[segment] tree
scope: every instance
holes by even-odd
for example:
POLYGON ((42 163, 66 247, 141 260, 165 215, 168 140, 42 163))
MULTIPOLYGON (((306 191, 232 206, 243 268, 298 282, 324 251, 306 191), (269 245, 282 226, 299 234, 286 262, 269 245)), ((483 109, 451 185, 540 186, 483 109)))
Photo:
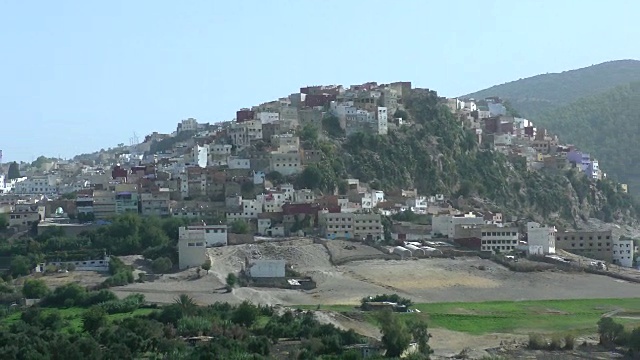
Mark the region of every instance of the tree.
POLYGON ((21 255, 16 255, 11 261, 10 266, 10 270, 11 274, 15 277, 26 275, 30 273, 31 268, 31 264, 28 258, 21 255))
POLYGON ((428 332, 428 328, 427 323, 421 320, 417 321, 411 322, 409 327, 413 337, 413 339, 418 345, 418 350, 420 354, 428 356, 433 353, 433 352, 428 344, 428 342, 431 336, 428 332))
POLYGON ((411 342, 412 335, 403 322, 395 314, 388 310, 386 311, 378 312, 378 321, 381 327, 383 345, 386 350, 386 357, 399 357, 407 349, 411 342))
POLYGON ((0 214, 0 231, 3 231, 7 229, 9 225, 9 222, 6 215, 4 214, 0 214))
POLYGON ((16 179, 21 177, 19 166, 17 163, 18 162, 13 161, 15 162, 10 163, 8 171, 8 176, 6 177, 10 180, 16 179))
POLYGON ((231 232, 237 234, 247 234, 249 231, 249 226, 246 221, 244 221, 239 219, 234 221, 231 224, 231 232))
POLYGON ((637 327, 630 333, 629 338, 629 343, 628 345, 630 349, 635 353, 633 354, 640 354, 640 327, 637 327))
POLYGON ((330 115, 323 118, 322 121, 323 130, 327 132, 329 136, 334 137, 341 137, 345 135, 344 131, 341 127, 339 118, 332 115, 330 115))
POLYGON ((173 301, 176 303, 181 310, 183 315, 188 315, 192 313, 194 311, 197 306, 194 300, 189 296, 185 294, 178 295, 180 296, 173 301))
POLYGON ((598 328, 598 333, 600 337, 600 342, 602 345, 609 346, 616 344, 616 342, 624 332, 624 326, 615 322, 612 318, 608 317, 603 317, 597 322, 598 328))
POLYGON ((230 291, 236 285, 237 281, 237 277, 235 274, 231 273, 229 273, 226 278, 226 282, 227 290, 230 291))
POLYGON ((270 171, 272 172, 268 172, 265 176, 265 179, 270 181, 274 186, 276 186, 283 183, 285 179, 281 172, 275 171, 270 171))
POLYGON ((107 314, 103 307, 97 305, 91 307, 83 313, 82 319, 83 329, 92 334, 96 334, 97 330, 106 325, 107 321, 107 314))
POLYGON ((173 265, 172 261, 167 257, 161 257, 154 260, 151 265, 152 269, 155 273, 166 273, 170 271, 172 269, 173 265))
POLYGON ((29 299, 39 299, 43 298, 51 292, 44 281, 40 279, 27 279, 24 284, 22 291, 24 296, 29 299))
POLYGON ((212 260, 208 259, 201 265, 202 270, 204 270, 208 273, 211 268, 211 261, 212 260))
POLYGON ((399 109, 397 109, 394 114, 393 117, 396 118, 400 118, 404 120, 402 121, 407 121, 409 117, 408 113, 406 111, 399 109))
POLYGON ((248 328, 255 322, 259 314, 258 308, 251 303, 245 300, 239 305, 236 308, 233 312, 231 317, 231 321, 237 324, 242 325, 248 328))
POLYGON ((318 137, 318 129, 314 126, 310 124, 306 124, 299 132, 300 140, 309 142, 314 143, 317 141, 318 137))

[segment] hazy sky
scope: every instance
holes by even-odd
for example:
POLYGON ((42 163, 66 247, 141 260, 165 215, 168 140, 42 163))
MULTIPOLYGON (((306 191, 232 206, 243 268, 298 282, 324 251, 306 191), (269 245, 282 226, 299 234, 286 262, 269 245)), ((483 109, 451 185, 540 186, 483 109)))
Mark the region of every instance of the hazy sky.
POLYGON ((301 86, 320 84, 353 84, 368 81, 412 81, 415 86, 431 88, 446 96, 460 95, 497 84, 542 73, 568 70, 616 59, 640 58, 638 14, 640 1, 551 0, 455 1, 298 0, 106 1, 0 1, 0 149, 4 150, 4 160, 31 160, 41 154, 66 157, 128 142, 135 131, 142 138, 151 131, 172 132, 179 120, 192 116, 205 123, 233 119, 236 110, 293 93, 301 86))

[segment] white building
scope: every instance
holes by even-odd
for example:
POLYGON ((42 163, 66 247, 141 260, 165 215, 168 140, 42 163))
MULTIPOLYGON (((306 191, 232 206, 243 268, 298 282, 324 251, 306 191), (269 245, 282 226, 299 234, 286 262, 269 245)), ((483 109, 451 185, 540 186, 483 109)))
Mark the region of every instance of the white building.
POLYGON ((178 124, 177 129, 177 133, 179 133, 185 131, 197 131, 198 127, 198 123, 196 119, 190 118, 183 120, 179 123, 178 124))
POLYGON ((256 114, 257 119, 263 124, 273 123, 279 121, 280 116, 279 113, 273 112, 260 112, 256 114))
POLYGON ((178 250, 179 252, 179 268, 184 269, 192 267, 198 267, 205 263, 208 258, 207 254, 206 245, 205 232, 200 229, 190 230, 188 228, 180 227, 179 232, 178 250))
MULTIPOLYGON (((557 229, 555 227, 551 227, 543 226, 538 223, 534 222, 527 222, 527 234, 528 244, 529 248, 539 249, 541 247, 544 254, 555 254, 556 250, 555 245, 557 229)), ((537 253, 537 251, 531 251, 529 252, 537 253)))
POLYGON ((293 198, 293 202, 296 203, 313 203, 315 200, 315 195, 312 190, 308 189, 299 189, 294 191, 293 198))
POLYGON ((41 176, 35 176, 26 178, 26 180, 20 181, 15 183, 15 193, 19 195, 53 195, 58 193, 58 187, 59 179, 57 175, 43 175, 41 176))
POLYGON ((256 219, 259 214, 263 212, 263 203, 256 199, 242 199, 241 204, 240 211, 231 211, 226 213, 227 223, 232 222, 236 220, 241 220, 256 219))
POLYGON ((428 204, 427 197, 425 196, 415 196, 417 197, 412 197, 406 200, 406 206, 413 212, 417 214, 426 214, 428 208, 428 204))
POLYGON ((209 145, 209 165, 214 166, 218 166, 227 165, 227 159, 231 154, 232 149, 232 145, 228 144, 213 144, 213 143, 209 145))
POLYGON ((385 107, 378 107, 377 110, 377 134, 382 135, 386 135, 388 132, 388 109, 385 107))
POLYGON ((613 243, 612 252, 612 263, 625 267, 633 267, 633 262, 635 255, 635 245, 633 240, 629 239, 614 239, 613 243))
POLYGON ((207 247, 218 246, 224 246, 228 245, 228 236, 227 225, 191 225, 193 226, 181 227, 179 229, 179 235, 181 238, 191 236, 190 234, 194 234, 197 232, 201 233, 205 241, 207 247))
POLYGON ((264 184, 266 175, 263 171, 254 171, 253 174, 253 181, 254 185, 259 185, 264 184))
POLYGON ((204 146, 195 145, 192 149, 191 158, 192 156, 193 162, 193 163, 202 168, 206 168, 207 167, 208 159, 208 147, 204 146))
POLYGON ((432 236, 436 237, 439 235, 444 237, 453 238, 455 234, 455 225, 480 225, 485 224, 484 218, 476 216, 473 212, 460 215, 437 215, 432 217, 432 236))

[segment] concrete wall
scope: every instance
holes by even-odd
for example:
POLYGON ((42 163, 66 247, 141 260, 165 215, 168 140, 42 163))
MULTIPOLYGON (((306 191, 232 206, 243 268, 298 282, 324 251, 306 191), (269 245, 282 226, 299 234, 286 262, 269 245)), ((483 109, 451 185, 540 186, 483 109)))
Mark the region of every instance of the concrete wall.
POLYGON ((258 278, 266 278, 285 277, 285 270, 286 260, 253 260, 249 265, 249 273, 251 277, 258 278))

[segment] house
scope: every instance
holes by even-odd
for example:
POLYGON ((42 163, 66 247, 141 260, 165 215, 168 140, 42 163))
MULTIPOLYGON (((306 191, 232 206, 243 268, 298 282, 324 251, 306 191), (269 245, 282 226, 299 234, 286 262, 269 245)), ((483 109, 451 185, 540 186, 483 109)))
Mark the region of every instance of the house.
POLYGON ((228 232, 227 225, 209 225, 204 224, 200 225, 192 225, 184 227, 179 228, 179 234, 185 234, 187 237, 187 234, 192 234, 201 233, 207 247, 224 246, 228 245, 228 232))
POLYGON ((97 220, 110 218, 115 215, 116 208, 115 199, 115 192, 107 190, 93 190, 93 211, 94 215, 97 220))
POLYGON ((197 120, 192 118, 187 118, 189 119, 182 120, 177 126, 177 133, 180 133, 186 131, 192 131, 194 132, 198 130, 198 124, 197 120))
POLYGON ((319 213, 319 222, 321 235, 330 239, 353 239, 373 241, 379 241, 383 238, 384 230, 381 222, 381 218, 380 214, 370 213, 331 213, 325 209, 319 213))
POLYGON ((613 241, 612 256, 612 263, 625 267, 633 267, 636 250, 634 241, 631 239, 619 239, 613 241))
POLYGON ((300 152, 296 150, 287 152, 273 151, 270 154, 270 161, 269 170, 273 172, 273 171, 278 172, 284 176, 288 176, 296 174, 302 171, 301 158, 300 152))
POLYGON ((191 150, 190 158, 190 162, 194 164, 199 167, 203 168, 207 167, 208 161, 208 146, 200 146, 196 144, 191 150))
POLYGON ((124 184, 116 184, 115 191, 115 210, 116 214, 120 214, 128 212, 138 213, 139 209, 138 202, 138 186, 135 184, 130 184, 126 183, 124 184))
POLYGON ((166 188, 161 188, 156 190, 147 192, 140 194, 140 204, 141 214, 145 216, 153 215, 162 217, 171 215, 171 208, 170 189, 166 188))
POLYGON ((207 254, 205 234, 201 229, 190 230, 184 226, 179 229, 178 249, 179 257, 179 269, 185 269, 193 267, 198 267, 205 263, 209 258, 207 254))
POLYGON ((248 275, 253 278, 284 278, 285 276, 286 260, 257 259, 253 260, 245 259, 245 270, 248 275))
POLYGON ((540 251, 535 249, 542 249, 542 254, 555 254, 556 250, 556 235, 557 231, 555 227, 551 227, 543 226, 535 222, 527 222, 527 239, 529 250, 528 252, 537 254, 540 251))

